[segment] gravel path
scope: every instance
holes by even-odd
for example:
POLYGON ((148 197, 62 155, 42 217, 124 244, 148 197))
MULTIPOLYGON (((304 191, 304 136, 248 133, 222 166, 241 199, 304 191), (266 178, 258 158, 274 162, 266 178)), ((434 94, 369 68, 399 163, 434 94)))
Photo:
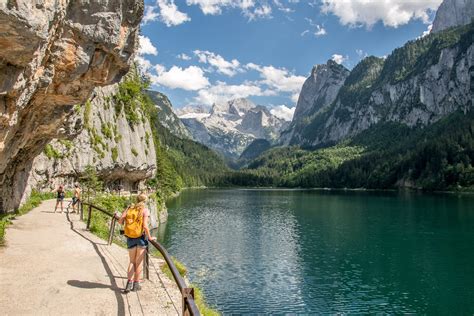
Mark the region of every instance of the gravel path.
POLYGON ((48 200, 27 214, 17 218, 6 231, 6 247, 0 248, 0 314, 5 315, 45 314, 52 315, 173 315, 181 313, 181 303, 180 294, 175 284, 164 275, 159 268, 165 261, 158 259, 152 259, 150 265, 150 281, 144 281, 142 290, 124 295, 121 291, 126 282, 126 269, 128 265, 128 251, 114 244, 109 246, 102 240, 85 230, 85 224, 79 221, 78 215, 53 213, 55 200, 48 200))

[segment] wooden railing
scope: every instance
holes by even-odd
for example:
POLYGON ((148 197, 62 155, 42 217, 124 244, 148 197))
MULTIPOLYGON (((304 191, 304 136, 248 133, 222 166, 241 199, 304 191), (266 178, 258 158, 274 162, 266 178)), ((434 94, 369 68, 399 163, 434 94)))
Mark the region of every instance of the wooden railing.
MULTIPOLYGON (((171 257, 163 246, 158 242, 150 239, 149 243, 153 245, 162 255, 171 272, 174 279, 181 293, 182 299, 182 315, 200 315, 199 309, 198 309, 194 299, 194 289, 187 287, 186 283, 180 274, 171 257)), ((84 207, 87 207, 88 216, 87 219, 87 229, 90 228, 91 219, 93 215, 93 210, 96 210, 112 218, 111 221, 109 230, 108 243, 110 245, 112 244, 114 235, 115 227, 117 220, 115 215, 102 208, 87 202, 83 202, 80 206, 80 216, 81 220, 84 220, 84 207)), ((147 247, 144 263, 144 277, 149 280, 149 252, 147 247)))

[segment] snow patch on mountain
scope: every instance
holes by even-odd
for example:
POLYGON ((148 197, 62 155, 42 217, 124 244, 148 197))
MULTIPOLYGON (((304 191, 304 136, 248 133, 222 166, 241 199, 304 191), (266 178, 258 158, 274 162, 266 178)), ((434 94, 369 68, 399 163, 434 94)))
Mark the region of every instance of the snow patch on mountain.
POLYGON ((203 144, 221 153, 228 158, 237 159, 247 146, 256 139, 265 139, 272 143, 278 139, 281 130, 287 127, 289 123, 288 119, 291 109, 281 107, 277 107, 270 109, 264 106, 256 105, 248 99, 241 98, 223 102, 216 103, 207 111, 201 106, 192 107, 188 106, 178 111, 180 119, 191 133, 194 140, 203 144))
POLYGON ((292 107, 290 108, 284 105, 274 106, 270 111, 270 113, 278 118, 291 122, 292 119, 295 111, 296 107, 292 107))

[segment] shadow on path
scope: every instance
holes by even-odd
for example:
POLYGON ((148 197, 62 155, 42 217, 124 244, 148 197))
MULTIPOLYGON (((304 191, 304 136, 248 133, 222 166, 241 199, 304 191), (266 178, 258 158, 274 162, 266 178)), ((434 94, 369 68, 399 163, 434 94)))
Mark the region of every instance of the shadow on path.
POLYGON ((92 282, 86 281, 73 280, 69 280, 68 279, 67 284, 71 286, 80 288, 85 289, 86 289, 107 288, 113 290, 112 286, 99 283, 92 282))
MULTIPOLYGON (((121 290, 116 281, 114 275, 105 258, 98 248, 98 245, 108 245, 105 243, 97 243, 92 240, 74 228, 74 224, 71 220, 68 213, 66 213, 67 220, 70 224, 70 229, 83 238, 90 242, 96 252, 100 258, 108 276, 111 284, 111 286, 85 281, 69 280, 67 283, 72 286, 82 287, 78 285, 94 285, 101 288, 109 288, 114 291, 115 296, 117 301, 117 315, 121 316, 125 314, 125 307, 124 300, 121 294, 121 290)), ((92 288, 90 287, 83 287, 81 288, 92 288)))

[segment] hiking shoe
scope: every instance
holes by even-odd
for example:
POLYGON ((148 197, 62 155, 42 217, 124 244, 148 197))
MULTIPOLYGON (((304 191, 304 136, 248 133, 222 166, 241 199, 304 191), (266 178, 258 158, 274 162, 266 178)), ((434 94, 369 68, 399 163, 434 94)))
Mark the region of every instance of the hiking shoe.
POLYGON ((125 286, 124 293, 127 293, 131 291, 134 291, 134 282, 130 281, 127 281, 126 288, 125 286))
POLYGON ((137 291, 141 290, 141 286, 140 282, 133 282, 133 287, 132 291, 137 291))

